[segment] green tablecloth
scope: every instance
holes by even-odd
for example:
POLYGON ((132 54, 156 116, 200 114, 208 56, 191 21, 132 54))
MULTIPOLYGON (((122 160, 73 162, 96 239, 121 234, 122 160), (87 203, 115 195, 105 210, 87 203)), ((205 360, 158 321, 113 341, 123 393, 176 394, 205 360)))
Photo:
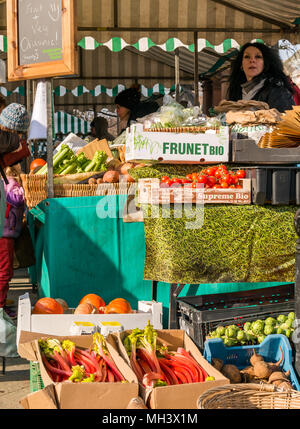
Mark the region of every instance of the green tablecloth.
MULTIPOLYGON (((144 215, 146 252, 144 278, 171 283, 198 284, 236 282, 295 282, 295 254, 297 237, 294 227, 294 216, 298 206, 271 206, 216 204, 205 204, 204 208, 199 206, 185 207, 181 205, 172 205, 168 208, 146 205, 142 206, 144 215)), ((181 177, 193 171, 199 171, 204 167, 192 165, 163 165, 163 164, 141 169, 131 169, 130 174, 136 179, 147 177, 160 177, 164 175, 181 177)))
POLYGON ((35 249, 36 263, 30 270, 31 281, 38 286, 38 295, 65 299, 70 307, 75 307, 83 296, 88 293, 98 293, 106 302, 117 297, 122 297, 129 300, 133 308, 137 308, 137 300, 151 300, 151 282, 143 280, 143 276, 145 252, 144 227, 143 223, 123 223, 122 214, 127 195, 101 197, 56 198, 44 200, 36 207, 30 211, 29 218, 30 229, 35 249))

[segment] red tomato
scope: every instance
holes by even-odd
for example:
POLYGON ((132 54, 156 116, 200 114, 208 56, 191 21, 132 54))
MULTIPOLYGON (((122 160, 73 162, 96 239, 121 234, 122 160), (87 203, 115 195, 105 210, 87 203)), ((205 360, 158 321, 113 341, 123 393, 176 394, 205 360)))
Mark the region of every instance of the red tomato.
POLYGON ((229 186, 229 184, 227 182, 223 181, 221 181, 220 184, 222 188, 228 188, 229 186))
POLYGON ((179 178, 173 178, 171 179, 170 179, 172 183, 182 184, 181 183, 181 179, 179 178))
POLYGON ((215 188, 221 188, 221 185, 220 184, 216 184, 212 187, 215 188))
POLYGON ((208 183, 209 178, 207 178, 209 177, 203 174, 200 174, 198 179, 198 183, 204 183, 204 184, 208 183))
POLYGON ((183 184, 192 183, 191 180, 187 179, 181 179, 181 183, 183 184))
POLYGON ((229 186, 231 183, 231 175, 229 174, 222 174, 221 179, 221 181, 226 182, 229 186))
POLYGON ((238 170, 236 174, 237 177, 240 178, 245 178, 246 174, 247 173, 243 170, 238 170))
POLYGON ((233 184, 229 186, 229 188, 233 188, 237 187, 233 184))
POLYGON ((203 184, 202 183, 194 182, 192 184, 192 188, 202 188, 203 186, 203 184))
POLYGON ((234 187, 238 188, 242 188, 242 185, 237 185, 234 187))
POLYGON ((167 176, 163 176, 162 175, 161 182, 165 182, 169 180, 169 177, 167 176))
POLYGON ((217 178, 216 178, 213 176, 209 176, 208 179, 208 184, 212 186, 216 184, 217 182, 217 178))
POLYGON ((237 184, 239 179, 236 174, 231 174, 231 183, 235 185, 237 184))
POLYGON ((198 179, 198 173, 192 173, 192 179, 193 181, 197 181, 198 179))
POLYGON ((221 169, 217 169, 215 172, 214 176, 219 179, 220 177, 221 179, 222 174, 222 170, 221 169))
POLYGON ((192 180, 192 174, 187 174, 185 177, 187 178, 185 179, 192 180))
POLYGON ((217 167, 209 167, 208 169, 207 167, 206 174, 209 176, 214 176, 216 171, 217 171, 217 167))

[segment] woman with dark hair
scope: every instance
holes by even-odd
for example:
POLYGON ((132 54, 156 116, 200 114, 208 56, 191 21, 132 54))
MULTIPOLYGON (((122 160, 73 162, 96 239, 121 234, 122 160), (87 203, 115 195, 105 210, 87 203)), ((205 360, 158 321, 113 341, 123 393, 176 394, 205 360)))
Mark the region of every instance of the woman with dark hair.
POLYGON ((292 109, 295 104, 293 97, 293 89, 288 78, 284 73, 282 63, 277 51, 269 47, 262 43, 246 43, 241 49, 232 65, 227 98, 232 101, 245 100, 254 100, 268 103, 270 109, 275 108, 281 112, 292 109))
POLYGON ((140 101, 141 95, 140 90, 134 87, 132 87, 122 91, 117 95, 115 99, 116 111, 119 117, 120 123, 120 133, 124 131, 130 125, 131 121, 134 121, 138 118, 145 116, 158 110, 159 106, 156 102, 151 100, 145 101, 140 101))

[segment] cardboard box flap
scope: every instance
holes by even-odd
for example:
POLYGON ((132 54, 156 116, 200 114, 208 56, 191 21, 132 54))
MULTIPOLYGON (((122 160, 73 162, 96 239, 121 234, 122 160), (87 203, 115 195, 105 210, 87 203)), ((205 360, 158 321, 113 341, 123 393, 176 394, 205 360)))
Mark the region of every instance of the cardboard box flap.
POLYGON ((113 158, 113 155, 109 147, 108 143, 106 139, 101 140, 97 139, 96 139, 91 142, 87 144, 83 147, 77 150, 76 155, 82 152, 83 152, 88 159, 92 159, 96 151, 100 151, 100 150, 104 151, 107 155, 108 159, 113 158))
POLYGON ((56 397, 55 389, 53 384, 48 386, 43 389, 32 393, 21 399, 19 402, 25 409, 57 409, 58 407, 56 397))

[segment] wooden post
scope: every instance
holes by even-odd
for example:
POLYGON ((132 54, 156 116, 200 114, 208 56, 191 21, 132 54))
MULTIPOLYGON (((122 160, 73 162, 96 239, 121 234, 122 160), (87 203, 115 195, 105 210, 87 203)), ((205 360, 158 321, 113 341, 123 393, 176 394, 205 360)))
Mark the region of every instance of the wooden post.
POLYGON ((46 88, 47 110, 47 160, 48 170, 47 174, 48 186, 48 198, 54 198, 53 173, 53 131, 52 108, 52 79, 46 79, 46 88))
POLYGON ((198 71, 198 33, 196 32, 194 32, 194 94, 194 106, 199 106, 199 92, 198 71))
POLYGON ((180 71, 179 52, 178 47, 175 51, 175 90, 175 98, 177 102, 179 102, 180 88, 180 71))

